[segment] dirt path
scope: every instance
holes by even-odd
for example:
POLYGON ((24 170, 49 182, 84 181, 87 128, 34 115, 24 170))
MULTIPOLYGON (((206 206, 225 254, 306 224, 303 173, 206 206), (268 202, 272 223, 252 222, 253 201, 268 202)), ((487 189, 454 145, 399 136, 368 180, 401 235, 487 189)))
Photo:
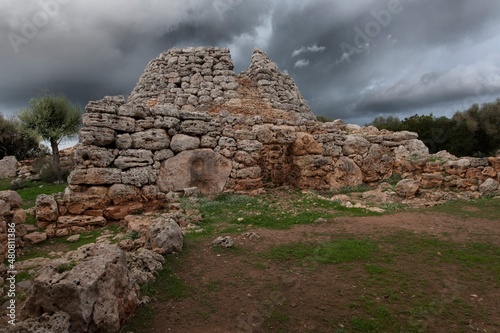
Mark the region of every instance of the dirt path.
MULTIPOLYGON (((334 332, 500 332, 500 252, 500 220, 460 219, 446 214, 406 212, 375 217, 341 218, 326 222, 297 226, 289 230, 252 229, 261 237, 249 239, 241 233, 231 234, 235 241, 235 248, 231 250, 214 249, 211 245, 212 238, 188 239, 186 251, 177 258, 174 273, 182 284, 184 292, 183 297, 152 302, 155 314, 150 333, 177 332, 334 332), (315 259, 280 260, 269 254, 271 250, 284 244, 320 244, 352 239, 362 240, 361 244, 374 244, 374 252, 362 258, 324 264, 315 259)), ((321 254, 321 250, 316 250, 315 255, 321 254)))

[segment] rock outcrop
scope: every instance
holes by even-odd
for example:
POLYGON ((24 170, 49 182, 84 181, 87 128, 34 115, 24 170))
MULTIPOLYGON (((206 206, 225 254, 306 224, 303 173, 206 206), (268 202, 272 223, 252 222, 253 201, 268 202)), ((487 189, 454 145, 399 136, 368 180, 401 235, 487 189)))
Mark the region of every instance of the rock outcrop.
POLYGON ((17 175, 17 171, 19 164, 15 156, 7 156, 1 159, 0 160, 0 179, 11 178, 16 177, 17 175))
POLYGON ((24 317, 38 317, 44 314, 63 312, 68 314, 70 319, 70 332, 118 332, 123 321, 133 314, 138 303, 137 291, 135 282, 131 277, 127 266, 126 253, 115 246, 104 244, 91 244, 80 248, 65 258, 53 260, 40 270, 28 295, 23 312, 24 317))
POLYGON ((500 170, 496 160, 451 160, 441 164, 431 162, 427 148, 416 133, 381 131, 372 126, 364 127, 346 124, 341 121, 322 123, 317 121, 291 77, 283 72, 260 50, 254 50, 250 67, 236 76, 228 49, 207 47, 168 50, 150 62, 128 99, 117 96, 89 102, 83 120, 84 125, 79 134, 80 143, 75 152, 76 168, 68 178, 69 185, 62 200, 57 200, 59 216, 49 227, 53 229, 67 228, 66 235, 75 226, 99 225, 113 219, 121 219, 132 212, 165 204, 165 193, 195 187, 205 194, 219 193, 224 191, 258 193, 266 186, 291 185, 305 189, 328 190, 381 181, 397 173, 418 182, 423 189, 442 185, 475 191, 488 177, 497 181, 500 170))

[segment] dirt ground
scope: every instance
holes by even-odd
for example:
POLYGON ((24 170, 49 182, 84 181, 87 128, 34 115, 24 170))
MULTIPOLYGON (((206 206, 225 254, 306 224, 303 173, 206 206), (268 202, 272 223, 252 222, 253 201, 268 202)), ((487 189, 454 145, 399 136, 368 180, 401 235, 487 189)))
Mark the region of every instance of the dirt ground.
MULTIPOLYGON (((463 219, 440 213, 403 212, 385 216, 337 218, 330 221, 297 226, 288 230, 250 229, 230 234, 236 242, 233 250, 223 250, 212 247, 212 237, 186 240, 186 250, 175 259, 176 267, 173 272, 185 287, 185 295, 176 299, 156 300, 151 303, 155 314, 150 333, 180 332, 336 332, 500 332, 500 272, 482 274, 481 267, 470 270, 457 262, 442 260, 440 251, 395 253, 412 235, 445 241, 460 249, 461 244, 491 244, 497 248, 500 244, 500 221, 471 218, 463 219), (337 264, 320 264, 309 261, 276 261, 261 254, 280 244, 300 242, 322 242, 348 238, 373 240, 386 256, 337 264), (256 232, 260 237, 243 236, 246 231, 256 232)), ((439 250, 440 242, 434 245, 439 250)))

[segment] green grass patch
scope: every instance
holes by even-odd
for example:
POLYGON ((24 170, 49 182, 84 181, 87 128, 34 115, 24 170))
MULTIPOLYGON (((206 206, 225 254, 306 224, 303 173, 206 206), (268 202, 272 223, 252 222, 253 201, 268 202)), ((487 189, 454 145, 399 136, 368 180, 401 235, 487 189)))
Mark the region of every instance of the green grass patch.
POLYGON ((451 201, 444 204, 435 206, 426 210, 428 212, 434 212, 443 213, 464 218, 472 218, 497 219, 499 218, 500 206, 500 198, 483 198, 469 201, 459 200, 461 201, 451 201))
POLYGON ((367 240, 345 239, 346 240, 331 241, 320 244, 300 243, 285 244, 276 246, 263 255, 269 259, 283 261, 295 260, 302 261, 306 260, 326 264, 332 264, 348 262, 359 260, 367 260, 373 257, 377 251, 377 244, 367 240))
POLYGON ((174 274, 173 268, 178 268, 179 264, 175 258, 171 256, 167 256, 163 267, 157 274, 156 280, 140 287, 141 293, 162 302, 170 299, 181 300, 187 296, 188 288, 180 278, 174 274))
POLYGON ((24 188, 15 191, 20 195, 23 200, 22 208, 27 209, 35 206, 36 198, 41 194, 47 194, 49 195, 57 193, 63 192, 67 185, 66 183, 60 184, 43 183, 35 182, 28 182, 24 188))
POLYGON ((373 216, 379 214, 370 212, 366 210, 357 208, 347 208, 334 201, 326 200, 311 194, 304 194, 295 190, 294 192, 288 193, 286 198, 281 198, 274 194, 269 194, 257 197, 231 194, 224 194, 211 198, 201 198, 199 204, 200 211, 204 219, 201 227, 204 228, 210 225, 222 223, 238 225, 239 226, 248 226, 263 227, 275 229, 287 229, 295 225, 312 223, 320 218, 330 219, 335 217, 346 216, 373 216))

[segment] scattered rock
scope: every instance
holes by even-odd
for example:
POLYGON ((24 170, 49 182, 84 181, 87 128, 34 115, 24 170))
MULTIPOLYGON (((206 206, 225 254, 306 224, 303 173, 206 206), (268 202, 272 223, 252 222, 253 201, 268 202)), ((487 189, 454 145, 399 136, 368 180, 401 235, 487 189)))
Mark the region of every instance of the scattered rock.
POLYGON ((23 236, 23 240, 27 242, 28 244, 33 245, 41 243, 47 240, 47 234, 44 232, 32 232, 23 236))
POLYGON ((80 240, 81 236, 80 234, 76 234, 71 236, 66 239, 67 242, 72 243, 76 242, 80 240))
POLYGON ((216 238, 212 243, 213 246, 219 246, 225 248, 230 248, 234 246, 234 240, 229 236, 220 236, 216 238))
POLYGON ((146 243, 149 248, 162 254, 176 252, 180 252, 183 247, 183 235, 182 230, 174 220, 163 215, 152 221, 148 228, 144 232, 146 243))
POLYGON ((404 179, 400 181, 399 181, 396 186, 396 193, 400 196, 404 198, 411 198, 415 197, 416 194, 419 189, 420 185, 420 181, 415 180, 411 179, 404 179))

